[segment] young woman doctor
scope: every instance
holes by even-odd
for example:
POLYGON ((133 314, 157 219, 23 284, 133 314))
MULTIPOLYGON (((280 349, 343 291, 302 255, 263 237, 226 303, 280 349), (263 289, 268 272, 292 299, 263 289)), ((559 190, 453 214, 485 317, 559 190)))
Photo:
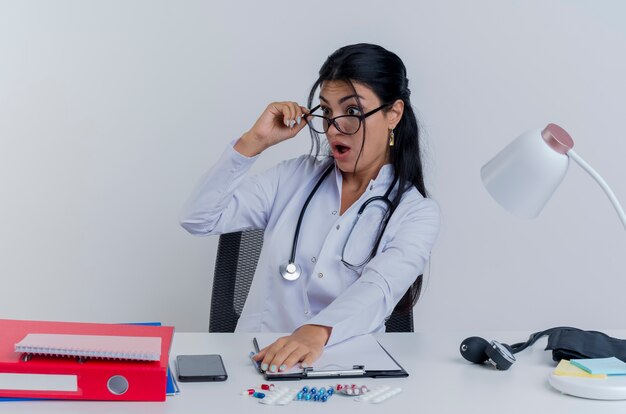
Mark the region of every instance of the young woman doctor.
POLYGON ((435 202, 426 197, 420 156, 417 120, 411 107, 405 66, 398 56, 379 46, 368 44, 344 46, 332 54, 323 65, 309 95, 308 108, 293 102, 271 102, 250 130, 228 147, 216 163, 201 179, 181 213, 181 225, 194 235, 211 235, 250 229, 264 229, 264 243, 251 287, 236 332, 291 332, 259 352, 254 358, 262 363, 262 369, 274 372, 288 369, 298 363, 309 367, 321 354, 324 347, 357 335, 384 331, 386 318, 402 298, 412 305, 416 279, 424 270, 439 229, 439 210, 435 202), (310 129, 315 153, 282 162, 266 172, 250 177, 245 175, 259 155, 268 148, 293 137, 308 125, 310 129), (320 158, 319 134, 325 135, 331 154, 320 158))

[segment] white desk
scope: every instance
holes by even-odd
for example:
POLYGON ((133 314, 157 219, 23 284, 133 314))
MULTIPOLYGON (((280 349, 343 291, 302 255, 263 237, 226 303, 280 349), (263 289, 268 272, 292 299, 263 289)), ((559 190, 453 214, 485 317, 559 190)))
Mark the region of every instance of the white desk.
MULTIPOLYGON (((409 378, 385 379, 345 380, 340 381, 376 386, 382 384, 403 388, 402 393, 380 404, 366 404, 353 401, 349 397, 334 396, 326 403, 304 402, 295 401, 286 406, 267 406, 250 397, 241 396, 241 391, 262 382, 248 358, 252 335, 193 333, 176 333, 171 355, 173 361, 178 354, 218 353, 222 355, 229 377, 226 382, 202 383, 179 383, 181 394, 167 399, 165 403, 145 403, 61 401, 0 402, 0 413, 94 413, 118 413, 122 414, 147 413, 159 414, 164 413, 201 413, 304 412, 331 413, 353 409, 359 412, 396 413, 499 413, 626 413, 626 401, 593 401, 562 395, 547 383, 547 379, 554 366, 550 351, 544 351, 546 339, 542 339, 532 347, 516 355, 517 361, 509 371, 499 372, 487 365, 481 366, 468 363, 460 355, 458 349, 460 342, 467 336, 478 335, 508 343, 521 342, 527 338, 528 332, 485 332, 449 333, 380 334, 377 338, 410 374, 409 378)), ((281 385, 299 387, 310 385, 324 386, 332 382, 328 380, 309 380, 296 382, 280 382, 281 385)), ((626 331, 606 332, 620 338, 626 337, 626 331)))

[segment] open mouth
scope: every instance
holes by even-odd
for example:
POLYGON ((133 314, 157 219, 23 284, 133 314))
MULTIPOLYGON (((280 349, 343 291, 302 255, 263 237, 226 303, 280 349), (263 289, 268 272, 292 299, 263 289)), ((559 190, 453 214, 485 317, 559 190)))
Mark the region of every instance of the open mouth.
POLYGON ((335 158, 340 157, 347 156, 347 154, 351 149, 350 147, 339 142, 335 142, 331 144, 332 151, 335 158))
POLYGON ((341 144, 337 144, 335 147, 336 150, 341 154, 342 154, 348 151, 350 148, 341 144))

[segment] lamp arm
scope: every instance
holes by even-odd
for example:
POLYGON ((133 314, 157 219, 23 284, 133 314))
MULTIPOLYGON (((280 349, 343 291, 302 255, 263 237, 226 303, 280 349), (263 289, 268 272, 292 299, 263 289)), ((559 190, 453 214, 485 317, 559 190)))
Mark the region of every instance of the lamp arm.
POLYGON ((567 151, 567 156, 578 164, 587 172, 592 176, 605 192, 617 212, 618 216, 622 223, 626 229, 626 215, 623 209, 612 190, 600 175, 574 151, 571 149, 567 151))

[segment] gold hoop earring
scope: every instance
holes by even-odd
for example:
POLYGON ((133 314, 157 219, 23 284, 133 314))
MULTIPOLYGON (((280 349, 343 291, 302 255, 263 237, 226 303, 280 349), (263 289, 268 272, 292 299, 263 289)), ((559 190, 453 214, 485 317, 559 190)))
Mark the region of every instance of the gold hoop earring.
POLYGON ((394 146, 395 140, 394 130, 392 129, 389 134, 389 146, 392 147, 394 146))

